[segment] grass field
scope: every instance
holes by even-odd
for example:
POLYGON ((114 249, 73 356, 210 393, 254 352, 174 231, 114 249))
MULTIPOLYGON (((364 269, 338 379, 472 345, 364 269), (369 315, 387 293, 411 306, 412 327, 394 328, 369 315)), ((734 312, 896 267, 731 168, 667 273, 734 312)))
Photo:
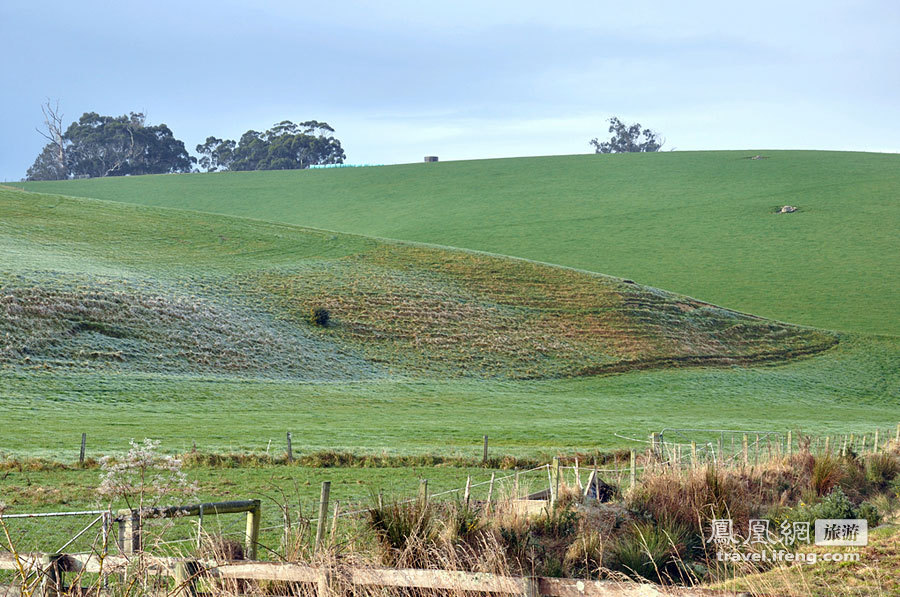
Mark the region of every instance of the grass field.
POLYGON ((31 190, 222 213, 362 234, 442 244, 528 258, 620 276, 756 315, 823 328, 870 333, 900 334, 900 302, 896 298, 900 267, 896 230, 900 215, 900 155, 798 151, 732 151, 525 158, 330 170, 233 173, 117 178, 24 184, 31 190), (775 209, 786 204, 799 206, 799 213, 776 216, 775 209), (765 159, 747 159, 760 153, 765 159))
POLYGON ((393 243, 242 219, 0 190, 0 279, 4 312, 0 356, 0 407, 4 413, 3 454, 71 459, 82 430, 89 433, 89 454, 121 450, 130 438, 155 437, 166 450, 261 451, 282 449, 284 433, 292 430, 299 451, 332 449, 370 453, 478 455, 481 434, 488 434, 496 452, 520 455, 548 455, 558 450, 595 450, 631 445, 614 433, 640 437, 664 427, 785 429, 798 426, 812 432, 864 431, 895 425, 900 373, 900 341, 890 336, 839 335, 769 322, 605 276, 467 252, 393 243), (305 322, 308 307, 326 303, 335 316, 335 325, 323 330, 305 322), (626 369, 628 374, 594 376, 626 369))

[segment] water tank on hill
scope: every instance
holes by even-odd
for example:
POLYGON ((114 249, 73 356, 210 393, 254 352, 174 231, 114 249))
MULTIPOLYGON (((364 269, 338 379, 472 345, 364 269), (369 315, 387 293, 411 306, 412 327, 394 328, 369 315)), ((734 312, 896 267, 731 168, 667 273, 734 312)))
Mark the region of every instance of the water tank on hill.
POLYGON ((425 162, 438 162, 438 156, 425 156, 424 159, 425 162))

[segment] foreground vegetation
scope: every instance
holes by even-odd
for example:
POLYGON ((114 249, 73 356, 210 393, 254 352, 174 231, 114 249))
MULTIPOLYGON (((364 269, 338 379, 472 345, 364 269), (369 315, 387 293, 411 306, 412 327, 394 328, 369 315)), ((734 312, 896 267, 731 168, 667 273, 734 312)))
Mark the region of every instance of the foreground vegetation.
MULTIPOLYGON (((162 498, 173 504, 202 500, 207 491, 219 489, 213 500, 263 497, 268 512, 261 537, 267 559, 314 563, 341 569, 361 566, 452 569, 520 576, 567 576, 739 589, 755 594, 826 595, 891 595, 899 588, 892 570, 898 559, 896 517, 900 509, 900 456, 893 441, 879 442, 879 449, 858 454, 852 450, 811 451, 810 438, 798 437, 799 450, 788 455, 776 448, 771 459, 753 465, 702 463, 685 467, 660 462, 648 453, 639 458, 643 469, 635 486, 611 472, 602 472, 604 502, 584 497, 585 470, 561 469, 557 501, 527 513, 514 496, 547 487, 547 468, 521 475, 521 484, 513 485, 511 477, 474 489, 468 503, 460 493, 440 495, 443 487, 460 487, 459 472, 484 478, 488 471, 430 470, 437 478, 430 499, 419 484, 410 484, 405 492, 376 499, 377 481, 347 485, 346 469, 279 469, 271 469, 262 489, 255 489, 247 469, 217 469, 217 480, 209 478, 209 470, 195 462, 185 473, 201 481, 198 496, 186 480, 160 488, 159 480, 140 494, 145 503, 162 498), (865 518, 872 531, 869 544, 861 548, 822 548, 784 534, 784 527, 825 518, 865 518), (316 480, 330 478, 346 514, 332 521, 322 549, 314 550, 316 480), (768 549, 781 549, 803 555, 818 554, 816 563, 761 562, 736 564, 719 560, 717 550, 744 555, 768 549), (773 544, 747 543, 751 519, 769 521, 773 544), (732 519, 735 543, 712 542, 712 520, 732 519), (837 566, 822 559, 823 552, 860 553, 860 558, 837 566), (370 493, 360 501, 350 500, 364 488, 370 493)), ((7 469, 7 478, 57 480, 54 493, 41 496, 3 478, 4 492, 18 501, 18 507, 58 505, 63 493, 72 498, 67 509, 96 503, 100 496, 118 503, 129 495, 108 489, 110 476, 122 474, 115 462, 103 464, 102 471, 7 469)), ((244 521, 231 524, 211 518, 205 522, 200 548, 191 545, 198 532, 195 523, 185 521, 145 526, 148 551, 162 556, 174 549, 184 557, 239 557, 244 521)), ((22 531, 24 520, 4 520, 5 529, 23 545, 35 537, 22 531)), ((166 475, 182 470, 179 462, 160 457, 158 469, 166 475)), ((133 478, 160 478, 157 471, 142 468, 133 478)), ((379 469, 357 470, 357 481, 379 469)), ((254 592, 254 586, 243 584, 238 592, 254 592)), ((226 595, 238 588, 218 587, 226 595)), ((10 539, 4 549, 17 549, 10 539)), ((134 462, 130 455, 118 462, 134 462)))
POLYGON ((896 198, 900 188, 900 155, 801 151, 719 151, 543 157, 332 170, 133 177, 24 184, 26 189, 158 206, 186 208, 356 233, 489 251, 621 276, 761 316, 829 329, 900 335, 900 304, 893 298, 900 269, 894 229, 900 215, 896 198), (783 204, 800 208, 795 214, 774 214, 783 204))

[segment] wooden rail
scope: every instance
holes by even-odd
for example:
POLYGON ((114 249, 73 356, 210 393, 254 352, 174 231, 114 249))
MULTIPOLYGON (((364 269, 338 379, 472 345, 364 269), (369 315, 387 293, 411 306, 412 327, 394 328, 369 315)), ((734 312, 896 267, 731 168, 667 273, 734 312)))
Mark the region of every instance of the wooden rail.
POLYGON ((118 511, 115 521, 119 523, 119 546, 123 553, 132 554, 141 551, 141 526, 143 520, 157 518, 174 518, 190 516, 216 515, 247 512, 245 542, 245 553, 249 559, 255 560, 258 553, 258 543, 261 514, 261 503, 259 499, 249 500, 208 503, 180 506, 145 508, 140 510, 134 509, 123 509, 118 511))
MULTIPOLYGON (((442 591, 519 595, 523 597, 630 597, 669 596, 690 597, 735 595, 727 592, 690 588, 664 588, 649 584, 558 578, 505 576, 496 574, 446 570, 315 567, 302 564, 246 561, 219 562, 212 560, 187 560, 179 558, 156 558, 145 554, 146 571, 149 575, 174 578, 181 588, 177 592, 181 595, 197 595, 196 582, 203 578, 254 581, 276 581, 314 585, 319 597, 331 597, 342 594, 340 586, 428 589, 442 591)), ((62 588, 64 573, 79 572, 113 574, 120 572, 136 561, 135 557, 120 555, 101 558, 94 555, 20 554, 17 559, 11 554, 0 554, 0 570, 24 570, 40 574, 51 581, 45 595, 56 595, 57 583, 62 588)), ((0 586, 0 594, 14 594, 3 590, 0 586)))

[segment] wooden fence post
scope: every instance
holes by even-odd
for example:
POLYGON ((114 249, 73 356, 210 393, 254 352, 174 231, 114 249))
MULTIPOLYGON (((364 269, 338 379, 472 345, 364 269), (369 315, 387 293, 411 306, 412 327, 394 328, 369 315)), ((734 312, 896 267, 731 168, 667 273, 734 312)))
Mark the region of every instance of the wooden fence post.
POLYGON ((660 433, 654 432, 651 435, 651 449, 654 457, 661 460, 662 459, 661 448, 661 444, 659 434, 660 433))
POLYGON ((141 550, 141 518, 140 514, 137 510, 127 509, 122 509, 117 512, 119 519, 119 546, 122 552, 127 555, 131 555, 141 550))
POLYGON ((742 439, 743 459, 743 463, 745 467, 749 465, 749 438, 748 434, 744 433, 742 439))
POLYGON ((487 507, 489 511, 491 508, 491 504, 493 497, 494 488, 495 480, 495 472, 492 472, 491 480, 490 481, 488 494, 487 501, 487 507))
POLYGON ((259 535, 261 516, 261 504, 260 500, 253 500, 255 503, 255 507, 247 512, 246 530, 245 539, 245 553, 248 560, 256 560, 258 556, 258 549, 259 535))
POLYGON ((293 457, 292 444, 292 433, 287 431, 286 436, 287 459, 289 463, 292 463, 294 459, 293 457))
POLYGON ((428 479, 419 479, 419 503, 424 509, 428 504, 428 479))
POLYGON ((486 464, 488 460, 488 435, 483 435, 483 458, 482 463, 486 464))
POLYGON ((520 492, 520 471, 516 471, 515 475, 514 492, 514 499, 518 499, 520 492))
POLYGON ((692 440, 691 443, 691 465, 694 469, 697 465, 697 450, 696 441, 692 440))
POLYGON ((420 479, 418 495, 417 497, 420 507, 423 508, 427 507, 428 503, 428 479, 420 479))
POLYGON ((787 444, 786 449, 787 447, 786 453, 787 451, 788 458, 792 458, 792 452, 793 454, 792 445, 792 431, 788 429, 787 436, 787 444))
POLYGON ((470 474, 467 478, 464 493, 464 501, 466 506, 468 507, 470 502, 471 493, 471 477, 470 474))
POLYGON ((329 497, 330 495, 330 481, 324 481, 322 484, 316 534, 315 543, 315 550, 318 551, 322 540, 324 536, 325 526, 327 517, 329 497))
POLYGON ((86 446, 86 434, 84 431, 81 435, 81 440, 79 460, 79 465, 82 466, 84 465, 86 446))
POLYGON ((560 461, 558 457, 553 457, 550 469, 550 498, 551 506, 555 506, 558 497, 560 468, 560 461))
POLYGON ((540 597, 539 587, 539 583, 537 579, 533 577, 525 577, 523 580, 524 586, 524 590, 521 597, 540 597))
POLYGON ((879 430, 880 429, 876 428, 874 436, 873 451, 873 453, 878 453, 879 451, 879 430))
POLYGON ((175 589, 173 594, 177 597, 197 597, 197 592, 196 582, 200 571, 200 567, 198 562, 190 560, 180 560, 175 563, 174 574, 175 589))
POLYGON ((636 481, 636 455, 635 450, 632 449, 630 452, 630 488, 634 489, 636 481))
POLYGON ((55 597, 63 592, 63 578, 60 564, 61 554, 49 553, 41 555, 41 568, 42 576, 39 587, 39 595, 42 597, 55 597))

